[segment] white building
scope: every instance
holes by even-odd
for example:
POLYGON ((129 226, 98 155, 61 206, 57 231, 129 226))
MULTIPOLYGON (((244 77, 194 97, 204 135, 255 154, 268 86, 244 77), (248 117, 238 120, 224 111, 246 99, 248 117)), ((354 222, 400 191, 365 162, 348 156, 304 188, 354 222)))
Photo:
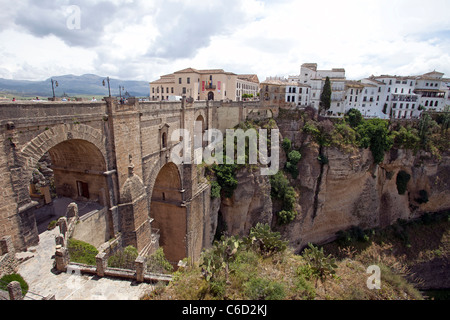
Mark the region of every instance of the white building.
POLYGON ((342 106, 342 102, 345 92, 345 69, 341 68, 334 68, 330 70, 317 70, 317 63, 306 63, 301 66, 299 78, 299 83, 310 86, 310 98, 308 101, 309 105, 319 110, 320 102, 320 97, 325 83, 326 77, 329 77, 332 87, 332 94, 330 111, 340 109, 342 106))
POLYGON ((331 106, 327 113, 328 116, 341 117, 352 108, 358 109, 365 118, 404 119, 418 118, 423 110, 436 111, 441 112, 450 108, 450 79, 443 78, 444 74, 436 71, 431 72, 418 76, 395 76, 389 75, 373 76, 358 81, 346 80, 345 69, 317 70, 317 63, 306 63, 301 66, 300 75, 288 77, 286 88, 286 102, 294 103, 299 106, 311 106, 319 110, 321 95, 326 77, 330 78, 332 89, 331 106))

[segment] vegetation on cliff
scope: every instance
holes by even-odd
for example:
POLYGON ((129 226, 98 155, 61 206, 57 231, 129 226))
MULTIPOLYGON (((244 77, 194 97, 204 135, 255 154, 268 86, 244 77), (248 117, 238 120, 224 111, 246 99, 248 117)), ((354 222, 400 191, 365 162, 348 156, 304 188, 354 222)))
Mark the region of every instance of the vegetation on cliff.
MULTIPOLYGON (((293 254, 279 233, 271 231, 269 226, 260 224, 253 228, 247 237, 225 237, 214 243, 213 248, 204 252, 200 262, 189 267, 179 269, 174 275, 174 281, 167 286, 161 286, 144 297, 144 299, 183 300, 319 300, 327 299, 334 300, 390 300, 423 299, 423 296, 404 278, 408 273, 407 267, 402 260, 392 255, 394 251, 392 243, 362 242, 364 246, 357 250, 348 245, 340 246, 338 242, 321 248, 310 244, 301 254, 293 254), (381 290, 371 289, 367 286, 370 275, 367 271, 369 265, 378 265, 381 270, 381 290)), ((352 244, 359 243, 357 239, 352 244)))
POLYGON ((343 119, 326 119, 317 116, 316 111, 311 108, 306 108, 308 109, 301 113, 301 118, 304 124, 302 130, 305 133, 311 136, 316 143, 321 147, 328 147, 333 146, 345 151, 349 151, 359 148, 370 148, 376 164, 383 161, 385 152, 389 151, 392 147, 412 150, 416 152, 420 150, 430 153, 439 160, 443 152, 450 150, 450 133, 449 129, 450 119, 450 113, 443 113, 432 117, 430 114, 424 113, 419 121, 399 122, 391 122, 387 120, 375 119, 364 119, 359 111, 351 108, 343 119))

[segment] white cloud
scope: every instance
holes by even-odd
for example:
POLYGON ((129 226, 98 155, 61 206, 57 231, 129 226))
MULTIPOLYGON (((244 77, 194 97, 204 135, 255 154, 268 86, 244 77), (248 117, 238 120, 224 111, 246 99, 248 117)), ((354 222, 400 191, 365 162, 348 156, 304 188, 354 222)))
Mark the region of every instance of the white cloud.
POLYGON ((448 16, 450 5, 449 0, 395 0, 362 1, 358 0, 274 1, 250 0, 238 1, 154 0, 79 1, 82 17, 82 30, 67 30, 61 7, 72 2, 44 0, 37 4, 31 1, 15 2, 0 0, 0 28, 0 42, 6 44, 0 51, 0 77, 28 79, 42 79, 65 73, 81 74, 88 73, 131 79, 152 81, 162 75, 187 67, 202 68, 221 68, 238 73, 257 73, 261 80, 270 75, 297 75, 303 62, 317 62, 320 68, 345 67, 348 78, 357 79, 374 74, 417 74, 436 69, 450 75, 450 20, 448 16))

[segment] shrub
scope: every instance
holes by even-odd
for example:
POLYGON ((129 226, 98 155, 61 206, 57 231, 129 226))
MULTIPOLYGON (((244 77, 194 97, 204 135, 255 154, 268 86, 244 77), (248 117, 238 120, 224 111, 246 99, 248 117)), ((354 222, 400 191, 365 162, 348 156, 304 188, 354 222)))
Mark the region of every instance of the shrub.
POLYGON ((335 260, 331 255, 325 256, 323 251, 323 247, 319 249, 310 243, 304 251, 302 255, 306 261, 311 270, 312 277, 316 278, 316 288, 319 279, 323 284, 329 276, 335 275, 337 266, 335 260))
POLYGON ((359 126, 363 121, 364 120, 362 115, 360 111, 356 109, 352 108, 347 113, 345 118, 352 128, 355 128, 359 126))
POLYGON ((224 164, 222 165, 213 165, 213 169, 217 177, 218 184, 224 192, 224 194, 227 198, 231 198, 234 192, 237 187, 238 183, 236 176, 236 172, 237 166, 233 165, 224 164))
POLYGON ((298 213, 298 212, 293 210, 285 211, 287 210, 283 210, 279 212, 278 213, 279 223, 282 225, 287 224, 293 221, 297 217, 298 213))
POLYGON ((268 224, 263 224, 259 223, 254 227, 252 228, 248 237, 246 241, 250 246, 254 248, 258 251, 264 256, 270 256, 278 252, 284 252, 287 248, 287 241, 281 240, 281 236, 279 232, 273 232, 268 224))
POLYGON ((399 131, 393 132, 394 139, 394 143, 398 146, 396 147, 408 149, 416 151, 420 148, 420 138, 417 130, 409 127, 408 128, 402 127, 398 130, 399 131))
POLYGON ((286 154, 291 150, 292 146, 291 140, 287 138, 284 138, 283 143, 282 141, 282 146, 283 150, 287 153, 286 154))
POLYGON ((397 185, 398 194, 400 195, 404 195, 407 189, 407 185, 411 177, 408 173, 404 171, 400 171, 397 175, 396 183, 397 185))
POLYGON ((385 152, 391 149, 393 144, 393 140, 389 132, 388 127, 388 123, 381 119, 371 119, 361 123, 358 127, 357 130, 359 137, 360 147, 365 148, 369 148, 371 151, 374 159, 374 163, 378 164, 383 161, 385 152))
POLYGON ((132 246, 128 246, 122 251, 120 251, 109 257, 108 262, 108 266, 114 268, 130 269, 134 269, 134 263, 136 259, 138 256, 138 252, 136 248, 132 246))
POLYGON ((254 300, 283 300, 286 295, 285 290, 285 286, 282 284, 269 279, 261 278, 258 277, 250 279, 250 281, 245 284, 245 294, 249 299, 254 300))
POLYGON ((271 197, 275 199, 281 200, 283 204, 283 209, 288 211, 293 209, 295 205, 296 200, 296 196, 294 188, 290 186, 289 182, 282 172, 280 170, 277 174, 270 177, 271 187, 271 197))
POLYGON ((166 258, 162 247, 159 247, 156 252, 149 257, 147 263, 147 267, 148 271, 156 273, 170 273, 173 271, 173 267, 169 261, 166 258))
POLYGON ((99 251, 92 245, 88 243, 79 240, 73 239, 69 239, 68 244, 68 248, 70 259, 73 262, 85 264, 90 265, 96 265, 96 260, 95 258, 99 251))
POLYGON ((20 274, 9 274, 11 275, 6 275, 1 278, 0 281, 0 289, 5 291, 9 290, 7 288, 8 284, 14 281, 16 281, 20 283, 21 288, 22 292, 22 296, 24 296, 27 294, 29 287, 27 283, 20 274))
POLYGON ((298 151, 294 150, 288 154, 288 159, 292 164, 297 165, 301 159, 302 156, 301 155, 298 151))
POLYGON ((218 182, 214 180, 214 181, 211 182, 211 198, 213 199, 220 198, 221 192, 221 187, 218 182))

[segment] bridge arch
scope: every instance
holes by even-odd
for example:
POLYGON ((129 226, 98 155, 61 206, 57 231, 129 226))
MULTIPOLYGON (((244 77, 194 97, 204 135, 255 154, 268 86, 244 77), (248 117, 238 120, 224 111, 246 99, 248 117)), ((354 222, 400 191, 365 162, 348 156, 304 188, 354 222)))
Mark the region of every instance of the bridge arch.
POLYGON ((150 217, 154 219, 152 227, 159 230, 160 236, 159 244, 163 249, 168 260, 173 264, 187 257, 187 211, 183 200, 182 181, 179 169, 174 163, 170 162, 162 167, 157 174, 153 187, 151 196, 150 213, 150 217))
MULTIPOLYGON (((24 145, 18 154, 18 161, 22 166, 20 181, 17 185, 19 189, 18 198, 20 205, 27 210, 34 207, 32 200, 37 200, 34 186, 32 182, 33 174, 38 167, 39 162, 44 159, 51 162, 50 168, 53 172, 54 191, 58 197, 70 198, 76 201, 96 203, 102 207, 112 207, 114 201, 111 197, 112 192, 110 177, 106 176, 108 169, 108 162, 105 142, 101 132, 89 126, 81 124, 74 124, 70 125, 59 125, 46 130, 24 145)), ((39 221, 44 222, 48 214, 40 209, 36 214, 32 213, 31 218, 37 225, 39 230, 39 221)), ((46 189, 48 194, 44 198, 44 205, 54 201, 49 190, 41 186, 41 192, 46 189)), ((58 217, 66 212, 55 212, 58 217)), ((111 233, 111 229, 105 232, 111 233)))
POLYGON ((107 155, 104 138, 102 137, 102 133, 98 130, 83 124, 66 124, 62 125, 58 125, 50 128, 37 136, 25 145, 21 150, 21 154, 25 162, 24 164, 30 175, 34 167, 46 152, 57 145, 65 141, 72 140, 83 140, 88 142, 95 146, 99 150, 106 162, 107 158, 107 155))

